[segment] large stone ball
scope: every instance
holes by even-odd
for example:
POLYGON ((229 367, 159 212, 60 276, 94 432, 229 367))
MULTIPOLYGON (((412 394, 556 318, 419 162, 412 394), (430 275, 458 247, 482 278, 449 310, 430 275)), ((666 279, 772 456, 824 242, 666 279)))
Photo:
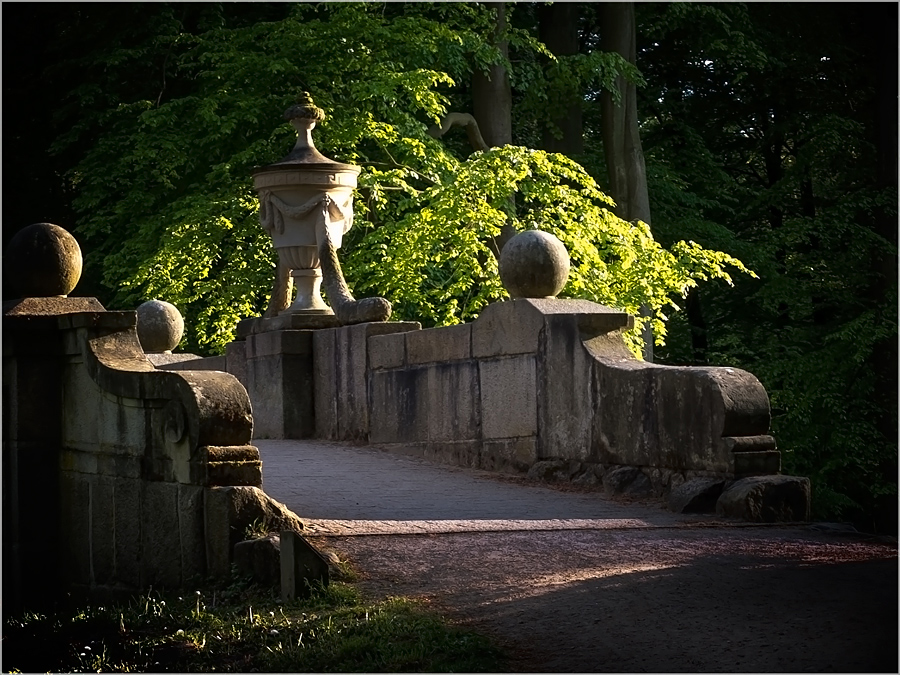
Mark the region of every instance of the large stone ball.
POLYGON ((175 306, 167 302, 155 299, 143 303, 137 309, 137 334, 142 347, 145 353, 169 353, 179 344, 184 332, 184 324, 183 317, 175 306))
POLYGON ((83 260, 80 247, 74 237, 62 227, 49 223, 35 223, 24 228, 15 234, 4 251, 4 269, 6 280, 13 288, 18 297, 40 297, 67 296, 76 286, 81 276, 83 260))
POLYGON ((564 245, 555 235, 539 230, 527 230, 516 235, 508 241, 501 252, 499 263, 499 271, 503 285, 513 298, 540 298, 555 297, 566 284, 570 266, 569 256, 564 245))

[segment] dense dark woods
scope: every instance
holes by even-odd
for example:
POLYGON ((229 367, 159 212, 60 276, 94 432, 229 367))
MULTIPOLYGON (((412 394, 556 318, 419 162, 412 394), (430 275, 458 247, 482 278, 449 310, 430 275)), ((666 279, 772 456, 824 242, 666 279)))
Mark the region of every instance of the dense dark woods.
POLYGON ((88 255, 79 293, 97 295, 109 308, 130 307, 152 295, 177 303, 196 330, 187 347, 210 352, 229 338, 235 318, 264 307, 272 257, 257 229, 249 169, 285 155, 292 137, 279 115, 296 91, 308 88, 331 116, 316 134, 325 153, 364 165, 356 226, 347 246, 347 274, 360 289, 374 288, 411 316, 432 324, 471 318, 498 290, 486 247, 469 256, 442 250, 436 241, 457 252, 514 227, 560 228, 582 273, 567 291, 636 309, 650 304, 659 324, 654 359, 662 363, 731 365, 753 371, 769 391, 784 471, 812 477, 815 517, 848 520, 868 530, 897 532, 897 5, 892 3, 555 3, 316 4, 222 3, 7 3, 3 4, 3 242, 29 222, 52 221, 72 230, 88 255), (639 247, 616 252, 602 230, 576 230, 577 215, 549 215, 548 203, 582 204, 564 186, 582 184, 566 159, 534 152, 559 153, 580 164, 617 203, 619 217, 643 220, 674 257, 642 268, 639 247), (643 275, 645 285, 660 287, 678 265, 695 279, 720 276, 677 246, 683 240, 736 257, 757 275, 734 274, 733 283, 680 281, 663 291, 680 311, 651 301, 639 282, 618 286, 599 277, 643 275), (425 131, 449 111, 473 114, 489 147, 510 144, 523 149, 476 154, 461 129, 433 139, 425 131), (492 210, 462 209, 465 196, 481 189, 492 210), (486 230, 441 229, 440 224, 494 219, 486 230), (580 248, 592 236, 596 259, 580 248), (411 228, 433 239, 410 239, 411 228), (634 66, 622 49, 634 45, 634 66), (507 176, 504 166, 525 168, 507 176))

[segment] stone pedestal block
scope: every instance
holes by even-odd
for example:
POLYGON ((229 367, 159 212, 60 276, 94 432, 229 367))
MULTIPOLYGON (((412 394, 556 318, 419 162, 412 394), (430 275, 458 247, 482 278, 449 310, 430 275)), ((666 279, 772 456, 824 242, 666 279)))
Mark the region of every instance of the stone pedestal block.
POLYGON ((590 459, 591 439, 591 429, 594 405, 591 383, 591 361, 588 352, 582 347, 577 314, 568 315, 550 314, 545 317, 544 337, 541 341, 538 365, 539 418, 540 434, 539 454, 541 458, 567 457, 583 461, 590 459))
POLYGON ((254 434, 256 438, 283 439, 287 438, 298 439, 314 437, 315 431, 313 376, 313 330, 285 330, 249 335, 246 340, 246 383, 252 406, 254 421, 254 434))

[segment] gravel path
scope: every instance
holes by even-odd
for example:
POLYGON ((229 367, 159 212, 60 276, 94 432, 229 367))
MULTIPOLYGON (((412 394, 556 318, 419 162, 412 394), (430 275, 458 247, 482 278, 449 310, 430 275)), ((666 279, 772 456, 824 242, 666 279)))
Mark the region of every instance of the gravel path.
POLYGON ((348 558, 361 574, 363 588, 375 596, 402 595, 424 597, 451 617, 495 637, 514 657, 510 670, 521 672, 898 672, 898 575, 896 542, 815 530, 807 526, 754 526, 672 514, 653 504, 620 503, 589 494, 522 484, 487 474, 341 444, 288 441, 256 441, 264 460, 265 490, 304 517, 315 542, 348 558))
POLYGON ((363 572, 363 587, 376 596, 405 595, 425 597, 453 617, 496 637, 515 657, 511 670, 526 672, 897 672, 897 548, 804 531, 767 528, 648 529, 644 530, 511 532, 327 537, 323 543, 351 560, 363 572))

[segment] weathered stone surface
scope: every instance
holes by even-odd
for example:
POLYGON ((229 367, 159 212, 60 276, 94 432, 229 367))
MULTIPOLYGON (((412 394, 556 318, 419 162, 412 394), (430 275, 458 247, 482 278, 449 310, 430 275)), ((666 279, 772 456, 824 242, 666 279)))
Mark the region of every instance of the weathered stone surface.
POLYGON ((810 483, 808 478, 791 476, 777 475, 769 476, 748 477, 736 481, 723 491, 716 504, 716 515, 756 522, 796 522, 809 520, 810 510, 810 483))
POLYGON ((479 468, 479 451, 480 445, 478 441, 466 440, 468 441, 445 441, 431 442, 424 444, 418 444, 418 451, 409 454, 420 456, 430 461, 457 466, 461 466, 473 468, 479 468))
POLYGON ((148 360, 162 370, 180 371, 191 370, 199 370, 227 372, 227 361, 225 356, 203 357, 199 358, 175 359, 170 361, 163 359, 159 359, 159 357, 185 356, 194 357, 194 355, 172 354, 148 354, 148 360))
POLYGON ((483 439, 498 439, 522 436, 533 436, 537 434, 537 385, 535 357, 526 355, 517 357, 486 360, 481 360, 478 365, 481 394, 482 435, 483 439))
POLYGON ((473 440, 478 438, 480 428, 479 421, 480 417, 478 389, 478 373, 476 364, 472 362, 458 362, 427 365, 426 386, 428 440, 433 442, 473 440))
POLYGON ((406 335, 407 364, 413 365, 462 360, 471 358, 471 323, 409 332, 406 335))
POLYGON ((619 466, 606 472, 603 477, 603 488, 609 494, 648 495, 652 493, 652 485, 650 479, 635 466, 619 466))
POLYGON ((278 356, 286 354, 296 355, 313 353, 313 337, 318 331, 306 330, 286 330, 282 331, 273 331, 257 334, 246 341, 246 359, 252 359, 269 356, 278 356))
POLYGON ((395 443, 428 441, 429 413, 427 403, 427 394, 429 374, 427 367, 412 368, 370 372, 368 385, 371 415, 370 420, 370 441, 374 443, 395 443))
POLYGON ((144 351, 148 353, 168 353, 178 345, 184 333, 184 320, 179 310, 173 304, 155 299, 142 303, 137 309, 137 330, 138 338, 144 351))
POLYGON ((237 341, 237 340, 227 344, 225 357, 226 363, 224 370, 232 375, 246 388, 248 387, 247 366, 247 359, 246 350, 247 344, 245 340, 237 341))
POLYGON ((583 470, 581 471, 572 478, 572 484, 588 487, 602 487, 602 473, 598 467, 594 465, 583 465, 583 470))
POLYGON ((153 586, 167 588, 176 588, 182 583, 181 566, 181 557, 179 547, 178 483, 144 482, 142 488, 141 511, 141 587, 153 586))
POLYGON ((527 301, 522 299, 493 303, 485 307, 472 325, 472 352, 475 359, 522 354, 536 354, 539 347, 539 336, 543 326, 543 316, 527 301))
POLYGON ((725 480, 711 478, 693 478, 671 489, 668 498, 668 505, 671 510, 680 513, 697 513, 716 512, 716 503, 725 485, 725 480))
POLYGON ((177 498, 178 520, 178 549, 181 565, 181 584, 185 585, 198 582, 206 576, 206 558, 204 504, 205 487, 190 485, 179 485, 177 498))
POLYGON ((538 461, 537 448, 537 439, 530 437, 518 437, 510 439, 484 440, 482 444, 481 461, 479 468, 490 470, 510 471, 518 473, 526 472, 538 461))
POLYGON ((308 438, 314 436, 315 428, 313 386, 313 333, 319 331, 291 330, 256 334, 248 337, 246 343, 247 392, 253 407, 256 438, 308 438))
POLYGON ((757 475, 773 475, 779 473, 781 469, 781 455, 780 451, 774 450, 766 450, 762 451, 740 452, 732 452, 733 464, 733 474, 737 477, 743 477, 757 475))
MULTIPOLYGON (((117 478, 115 482, 115 510, 114 514, 115 540, 115 582, 127 588, 140 588, 141 554, 141 525, 143 516, 141 509, 141 485, 139 479, 129 479, 117 478)), ((204 555, 202 559, 204 564, 206 559, 204 555)))
POLYGON ((538 480, 548 482, 564 482, 569 481, 584 470, 581 463, 575 460, 561 459, 553 459, 551 460, 542 460, 537 462, 528 470, 527 477, 533 480, 538 480))
POLYGON ((552 315, 570 315, 575 317, 581 339, 585 340, 616 330, 633 327, 633 317, 623 312, 586 300, 577 300, 522 298, 488 305, 472 325, 472 352, 474 358, 486 358, 497 356, 537 353, 540 346, 539 340, 545 325, 545 317, 552 315))
POLYGON ((236 328, 236 339, 242 341, 251 335, 261 334, 275 331, 296 330, 314 330, 339 327, 340 323, 334 314, 307 314, 285 313, 278 316, 268 318, 258 317, 245 319, 239 322, 236 328))
POLYGON ((345 374, 337 371, 336 330, 319 330, 312 335, 313 347, 315 357, 312 361, 313 383, 313 406, 315 437, 332 440, 339 438, 338 409, 338 378, 345 374))
POLYGON ((723 436, 758 436, 767 434, 769 423, 768 396, 759 381, 748 372, 730 368, 698 368, 659 366, 638 361, 627 351, 620 335, 610 334, 587 341, 586 345, 593 356, 593 389, 597 394, 596 412, 593 418, 592 451, 599 461, 610 464, 653 466, 679 470, 709 471, 725 474, 733 471, 734 461, 733 453, 726 449, 723 436))
POLYGON ((51 223, 34 223, 17 232, 5 247, 3 263, 5 280, 12 286, 18 297, 66 296, 75 288, 82 272, 82 256, 80 248, 74 237, 64 229, 51 223))
POLYGON ((229 486, 210 488, 211 492, 225 500, 228 507, 229 525, 232 536, 241 536, 248 526, 259 524, 268 531, 278 531, 283 529, 302 530, 304 526, 300 518, 283 504, 273 499, 260 489, 252 486, 229 486))
POLYGON ((90 492, 91 526, 89 539, 91 550, 91 562, 92 582, 98 584, 109 584, 114 575, 115 559, 115 532, 114 511, 115 493, 114 480, 108 477, 98 476, 91 481, 90 492))
MULTIPOLYGON (((335 345, 332 355, 334 372, 336 376, 336 417, 337 435, 333 438, 343 440, 364 440, 369 431, 369 420, 367 400, 367 339, 372 335, 395 332, 390 324, 370 323, 363 322, 330 330, 334 333, 335 345), (380 330, 381 325, 388 326, 388 330, 380 330)), ((315 357, 317 361, 324 356, 316 352, 315 357)))
POLYGON ((556 296, 564 287, 568 277, 570 263, 568 252, 560 240, 552 234, 537 230, 528 230, 517 234, 508 241, 501 252, 499 263, 499 273, 504 286, 512 298, 540 298, 556 296))
MULTIPOLYGON (((66 475, 64 471, 61 477, 59 502, 61 519, 58 530, 61 537, 59 548, 60 558, 57 562, 59 574, 64 582, 70 584, 86 585, 91 583, 91 548, 85 544, 91 530, 90 497, 90 484, 84 475, 66 475)), ((18 543, 23 550, 18 552, 21 562, 25 563, 22 570, 22 578, 30 582, 37 582, 28 568, 39 557, 29 555, 29 538, 23 536, 18 543)), ((9 563, 5 561, 4 566, 9 563)))
MULTIPOLYGON (((112 401, 119 397, 141 402, 134 410, 139 414, 142 407, 151 412, 152 416, 140 447, 149 440, 153 451, 167 455, 177 481, 190 482, 190 477, 181 474, 181 469, 189 465, 191 450, 207 445, 244 445, 249 443, 253 424, 247 392, 235 378, 225 373, 210 371, 186 371, 178 373, 157 370, 146 359, 133 330, 107 334, 103 329, 106 314, 97 314, 91 328, 85 328, 79 337, 85 369, 93 381, 104 393, 104 400, 112 401), (180 434, 170 435, 181 425, 180 434), (181 420, 183 425, 169 423, 170 418, 173 423, 181 420)), ((124 405, 119 412, 127 412, 124 405)))
POLYGON ((406 333, 385 335, 374 335, 369 338, 367 344, 369 363, 371 369, 382 369, 399 368, 406 364, 406 333))
POLYGON ((105 312, 104 306, 95 298, 89 297, 57 297, 30 297, 6 301, 3 302, 3 316, 54 316, 90 312, 105 312))
POLYGON ((244 539, 248 526, 261 527, 267 531, 293 530, 302 531, 304 527, 301 519, 284 505, 271 498, 259 488, 242 486, 210 487, 205 491, 206 540, 206 552, 209 574, 218 579, 228 579, 235 544, 244 539))
POLYGON ((539 453, 541 457, 567 457, 583 461, 594 459, 590 456, 592 423, 594 406, 591 377, 591 357, 582 346, 577 315, 551 314, 545 317, 544 335, 541 344, 540 356, 537 360, 539 428, 540 432, 539 453))
POLYGON ((199 460, 198 474, 205 468, 206 474, 202 484, 210 486, 247 486, 262 487, 262 464, 258 449, 250 444, 242 446, 206 446, 201 449, 199 460))
POLYGON ((234 563, 239 575, 252 578, 253 582, 267 586, 273 586, 280 583, 281 577, 281 571, 280 534, 273 533, 265 537, 238 542, 234 548, 234 563))
MULTIPOLYGON (((225 370, 224 366, 220 368, 212 368, 203 366, 202 362, 208 360, 198 355, 189 353, 180 353, 174 354, 170 352, 162 352, 160 353, 146 353, 146 357, 148 361, 158 368, 167 370, 190 369, 225 370)), ((224 357, 208 357, 217 360, 224 357)))
POLYGON ((759 452, 776 450, 776 441, 771 435, 765 434, 751 436, 724 436, 721 440, 726 450, 730 452, 759 452))
POLYGON ((421 326, 418 322, 381 322, 359 324, 315 332, 314 343, 315 429, 318 437, 336 440, 364 440, 370 433, 370 408, 367 397, 369 376, 368 341, 375 336, 419 330, 421 326))
POLYGON ((281 590, 282 598, 285 602, 309 595, 311 584, 319 582, 327 586, 329 582, 329 569, 328 562, 317 550, 295 531, 287 530, 281 530, 281 590))
MULTIPOLYGON (((132 453, 143 456, 147 433, 147 417, 138 399, 127 397, 114 398, 104 396, 102 388, 93 380, 85 368, 69 368, 64 375, 63 385, 67 391, 78 392, 78 396, 67 396, 63 403, 63 418, 65 422, 64 440, 68 449, 83 450, 82 456, 68 458, 81 464, 78 469, 86 473, 94 473, 97 469, 96 444, 111 449, 116 449, 118 454, 132 453)), ((77 470, 73 463, 70 468, 77 470)))

